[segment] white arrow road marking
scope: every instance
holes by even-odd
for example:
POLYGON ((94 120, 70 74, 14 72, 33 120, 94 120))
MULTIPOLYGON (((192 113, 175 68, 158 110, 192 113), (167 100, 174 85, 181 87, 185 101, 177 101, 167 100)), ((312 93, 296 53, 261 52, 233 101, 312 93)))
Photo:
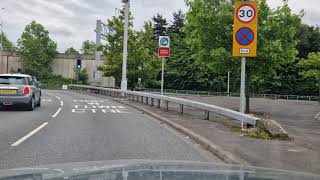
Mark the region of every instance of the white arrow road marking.
POLYGON ((29 138, 35 134, 43 128, 48 125, 48 122, 46 122, 44 123, 37 128, 26 135, 11 145, 11 146, 15 147, 13 146, 17 146, 22 143, 29 138))

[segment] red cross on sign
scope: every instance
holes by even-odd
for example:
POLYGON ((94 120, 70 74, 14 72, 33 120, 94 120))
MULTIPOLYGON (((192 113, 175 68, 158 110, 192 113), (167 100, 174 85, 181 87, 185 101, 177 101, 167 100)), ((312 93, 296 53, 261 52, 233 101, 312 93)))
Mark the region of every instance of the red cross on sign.
POLYGON ((166 57, 170 57, 170 48, 163 47, 159 47, 158 50, 158 56, 163 58, 166 57))

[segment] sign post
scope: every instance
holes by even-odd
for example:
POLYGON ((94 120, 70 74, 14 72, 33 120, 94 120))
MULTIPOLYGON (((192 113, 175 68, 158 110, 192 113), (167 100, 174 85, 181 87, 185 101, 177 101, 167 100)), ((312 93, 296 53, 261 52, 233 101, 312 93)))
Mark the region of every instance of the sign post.
POLYGON ((164 73, 165 59, 166 57, 170 57, 170 37, 168 36, 159 36, 159 40, 158 57, 160 57, 162 60, 162 68, 161 85, 161 95, 163 95, 164 85, 164 73))
MULTIPOLYGON (((246 57, 257 57, 257 48, 258 14, 258 1, 247 1, 243 0, 243 2, 239 1, 235 3, 234 18, 233 46, 233 50, 232 52, 233 56, 237 57, 241 57, 241 76, 240 99, 240 112, 245 114, 245 108, 246 104, 245 97, 245 89, 246 61, 246 57)), ((243 121, 242 126, 243 128, 243 121)))

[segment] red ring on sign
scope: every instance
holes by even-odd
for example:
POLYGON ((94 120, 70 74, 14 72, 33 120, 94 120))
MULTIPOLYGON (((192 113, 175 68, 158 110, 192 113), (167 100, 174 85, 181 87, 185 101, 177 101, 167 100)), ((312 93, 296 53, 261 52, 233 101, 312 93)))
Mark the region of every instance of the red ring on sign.
POLYGON ((244 4, 242 5, 237 9, 236 14, 238 20, 243 23, 249 23, 253 21, 256 17, 256 10, 252 5, 248 4, 244 4), (238 17, 239 14, 238 13, 241 7, 242 8, 244 6, 249 6, 253 9, 254 13, 254 17, 249 21, 245 22, 247 21, 244 21, 240 20, 239 15, 238 17))
POLYGON ((243 27, 239 29, 238 29, 236 33, 235 34, 235 39, 239 45, 244 46, 249 46, 253 42, 255 38, 255 34, 253 30, 251 28, 247 27, 243 27), (237 34, 243 29, 248 29, 250 34, 251 32, 253 36, 253 38, 254 39, 250 40, 246 37, 245 36, 248 36, 248 32, 246 35, 244 35, 244 38, 250 43, 248 44, 244 44, 237 39, 237 34))

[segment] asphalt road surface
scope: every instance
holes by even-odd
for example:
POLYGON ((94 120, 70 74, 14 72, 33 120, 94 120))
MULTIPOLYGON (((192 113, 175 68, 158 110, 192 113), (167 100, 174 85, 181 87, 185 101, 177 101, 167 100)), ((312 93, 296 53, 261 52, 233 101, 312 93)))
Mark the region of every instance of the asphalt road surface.
POLYGON ((197 145, 186 137, 162 124, 151 117, 144 114, 142 112, 107 99, 66 91, 43 91, 42 106, 31 112, 18 108, 1 109, 0 114, 0 169, 6 169, 62 163, 128 159, 174 160, 201 161, 207 161, 221 163, 221 161, 205 152, 197 145))

